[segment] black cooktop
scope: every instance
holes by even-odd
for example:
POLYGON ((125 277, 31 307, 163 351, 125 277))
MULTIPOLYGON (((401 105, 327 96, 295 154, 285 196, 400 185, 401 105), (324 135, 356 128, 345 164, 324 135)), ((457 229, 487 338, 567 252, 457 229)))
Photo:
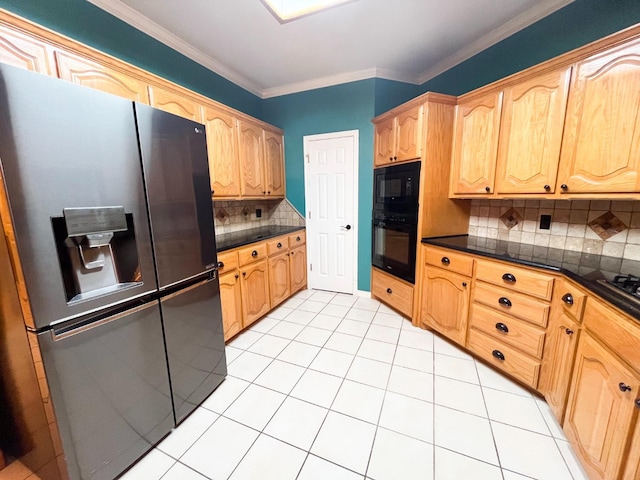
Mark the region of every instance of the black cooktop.
POLYGON ((304 227, 296 226, 270 225, 266 226, 237 231, 235 232, 216 235, 216 247, 218 252, 238 247, 262 240, 304 229, 304 227))

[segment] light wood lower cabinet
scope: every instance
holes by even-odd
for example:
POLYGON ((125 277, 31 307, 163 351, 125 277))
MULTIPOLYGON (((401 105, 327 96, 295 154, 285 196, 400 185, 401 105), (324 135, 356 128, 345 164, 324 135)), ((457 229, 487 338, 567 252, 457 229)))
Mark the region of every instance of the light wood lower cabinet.
POLYGON ((589 334, 584 332, 579 342, 575 367, 563 429, 588 473, 591 480, 609 480, 618 479, 623 465, 624 455, 631 433, 632 421, 637 413, 634 404, 640 385, 640 378, 589 334))
POLYGON ((270 298, 271 308, 274 308, 290 296, 290 253, 282 253, 269 258, 269 274, 270 298))
POLYGON ((297 247, 290 250, 290 293, 292 294, 300 290, 306 286, 307 282, 307 271, 306 248, 305 244, 297 247))
POLYGON ((243 327, 247 327, 267 313, 270 309, 270 300, 269 283, 267 261, 263 260, 244 266, 240 267, 241 274, 240 278, 242 291, 242 309, 243 327))
POLYGON ((465 345, 467 332, 467 321, 470 298, 470 278, 453 272, 430 266, 425 266, 422 291, 421 313, 420 318, 424 326, 437 331, 460 345, 465 345))
POLYGON ((231 338, 243 329, 242 316, 242 305, 241 286, 238 272, 234 271, 220 276, 219 279, 224 335, 225 341, 231 338))
POLYGON ((372 297, 376 298, 402 313, 406 317, 411 318, 413 313, 413 302, 414 286, 394 276, 387 274, 376 268, 372 268, 371 291, 372 297))

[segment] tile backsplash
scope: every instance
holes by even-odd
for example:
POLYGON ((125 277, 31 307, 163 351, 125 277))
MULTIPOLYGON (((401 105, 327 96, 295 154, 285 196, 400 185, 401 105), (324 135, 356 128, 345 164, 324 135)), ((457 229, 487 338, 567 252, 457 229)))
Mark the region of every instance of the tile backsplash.
POLYGON ((640 261, 640 201, 616 201, 594 200, 555 201, 551 200, 479 200, 472 200, 471 213, 469 223, 469 234, 480 237, 517 242, 525 244, 598 254, 640 261), (551 221, 549 229, 540 229, 541 215, 550 215, 551 221))
POLYGON ((304 226, 304 219, 292 205, 285 199, 283 200, 258 200, 236 201, 213 201, 214 213, 214 221, 216 233, 220 234, 233 232, 246 229, 270 225, 283 225, 304 226), (256 209, 261 209, 261 217, 257 217, 256 209))

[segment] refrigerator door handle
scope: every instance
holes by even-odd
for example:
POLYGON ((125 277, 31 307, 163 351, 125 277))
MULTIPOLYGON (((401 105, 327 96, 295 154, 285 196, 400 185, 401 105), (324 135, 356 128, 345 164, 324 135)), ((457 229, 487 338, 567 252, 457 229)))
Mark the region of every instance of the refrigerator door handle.
POLYGON ((54 341, 60 341, 71 337, 105 325, 118 320, 128 315, 139 312, 152 307, 157 307, 157 302, 149 302, 149 303, 128 309, 124 311, 105 318, 85 325, 58 333, 54 330, 51 330, 51 335, 54 341))
POLYGON ((211 270, 212 274, 210 277, 203 280, 195 283, 187 287, 162 297, 160 301, 165 301, 197 288, 214 280, 217 278, 216 272, 211 270))

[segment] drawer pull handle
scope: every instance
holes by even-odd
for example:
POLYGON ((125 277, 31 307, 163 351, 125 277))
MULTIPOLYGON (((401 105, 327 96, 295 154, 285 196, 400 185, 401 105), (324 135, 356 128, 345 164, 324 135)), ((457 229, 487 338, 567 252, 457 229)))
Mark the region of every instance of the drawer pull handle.
POLYGON ((282 244, 280 242, 277 244, 277 248, 282 248, 282 244))
POLYGON ((569 293, 567 293, 561 297, 562 301, 568 305, 572 305, 574 304, 574 300, 572 295, 569 293))
POLYGON ((628 392, 632 390, 632 388, 624 383, 622 382, 619 383, 619 388, 621 392, 628 392))
POLYGON ((504 333, 508 333, 509 331, 509 330, 506 324, 499 322, 495 324, 495 328, 500 331, 504 333))
POLYGON ((296 238, 296 241, 301 241, 301 239, 298 235, 296 238))
POLYGON ((392 290, 391 288, 387 288, 386 291, 388 294, 392 294, 392 290))
POLYGON ((223 269, 224 267, 224 263, 220 261, 217 264, 217 268, 219 269, 223 269))
POLYGON ((517 280, 515 276, 513 274, 509 273, 505 273, 502 277, 503 280, 510 283, 515 283, 517 280))
POLYGON ((500 297, 498 301, 500 305, 507 307, 511 307, 512 306, 512 302, 506 297, 500 297))
POLYGON ((505 359, 505 355, 501 352, 498 350, 493 350, 492 355, 499 360, 504 361, 505 359))
POLYGON ((566 328, 565 331, 566 334, 569 335, 573 335, 574 333, 574 331, 572 329, 568 328, 566 328))
POLYGON ((441 263, 445 265, 449 265, 450 263, 450 259, 448 257, 444 256, 443 258, 442 256, 441 263))
POLYGON ((253 252, 252 250, 251 256, 254 257, 258 256, 258 253, 255 249, 253 252))

